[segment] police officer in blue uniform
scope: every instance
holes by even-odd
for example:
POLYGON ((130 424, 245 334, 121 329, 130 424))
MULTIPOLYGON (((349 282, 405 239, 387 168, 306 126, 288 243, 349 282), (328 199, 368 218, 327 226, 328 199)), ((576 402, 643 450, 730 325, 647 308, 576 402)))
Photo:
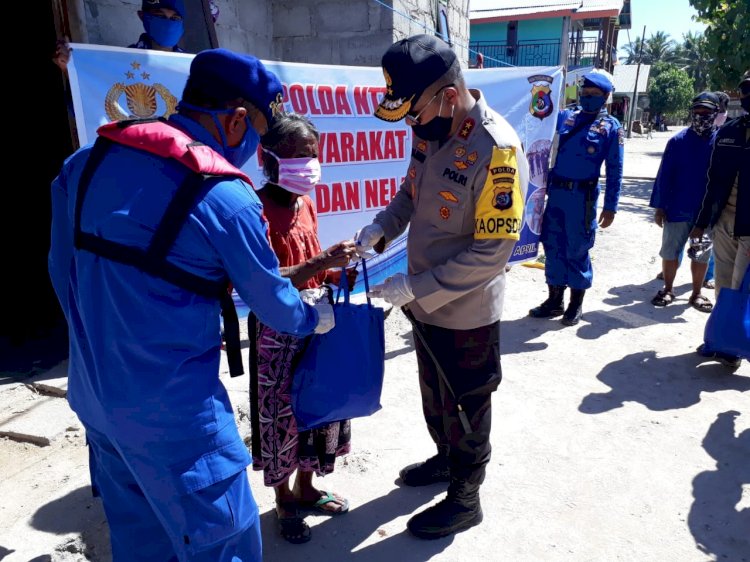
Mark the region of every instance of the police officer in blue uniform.
POLYGON ((306 305, 288 279, 281 277, 277 259, 271 247, 260 200, 240 168, 255 154, 260 138, 281 108, 282 83, 254 57, 214 48, 195 56, 177 113, 164 120, 113 123, 100 127, 97 141, 70 156, 52 186, 52 240, 49 258, 49 273, 70 329, 69 402, 84 426, 89 447, 92 490, 101 497, 108 522, 114 562, 260 562, 262 558, 258 511, 245 473, 251 459, 236 426, 232 405, 219 376, 221 352, 219 304, 227 298, 229 282, 262 321, 280 331, 301 336, 328 331, 334 324, 331 305, 306 305))
POLYGON ((617 208, 622 181, 624 147, 622 127, 616 118, 608 114, 605 105, 607 98, 614 88, 610 74, 600 70, 595 70, 583 76, 579 108, 562 110, 558 115, 556 147, 547 185, 547 199, 540 240, 544 246, 546 279, 550 296, 540 305, 530 310, 530 316, 540 318, 563 316, 562 323, 568 326, 576 325, 582 317, 582 304, 585 292, 592 284, 593 273, 589 253, 594 244, 596 227, 607 228, 613 221, 617 208), (606 185, 603 209, 597 221, 596 210, 600 190, 599 178, 602 162, 606 162, 606 185), (569 306, 564 310, 564 293, 567 286, 571 289, 569 306))

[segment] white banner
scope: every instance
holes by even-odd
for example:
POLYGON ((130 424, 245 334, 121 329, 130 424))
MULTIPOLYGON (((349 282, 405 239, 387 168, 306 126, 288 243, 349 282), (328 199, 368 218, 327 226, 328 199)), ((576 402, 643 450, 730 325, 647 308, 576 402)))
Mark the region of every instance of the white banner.
MULTIPOLYGON (((322 180, 314 195, 319 217, 319 232, 322 248, 349 237, 386 206, 397 191, 407 169, 411 148, 412 130, 402 122, 391 124, 374 117, 373 112, 384 91, 383 73, 379 67, 355 67, 262 61, 268 68, 278 75, 283 84, 285 109, 309 116, 321 133, 320 148, 322 180)), ((194 55, 82 44, 75 44, 69 73, 80 142, 82 146, 95 140, 97 127, 115 119, 167 116, 175 111, 194 55)), ((481 90, 489 105, 505 117, 518 133, 525 148, 531 171, 524 225, 510 263, 519 263, 536 257, 549 154, 564 85, 562 67, 523 67, 465 70, 468 86, 481 90)), ((383 255, 368 261, 371 282, 378 282, 388 275, 406 270, 405 243, 403 237, 383 255)), ((258 159, 252 159, 243 169, 259 188, 265 180, 258 159)))

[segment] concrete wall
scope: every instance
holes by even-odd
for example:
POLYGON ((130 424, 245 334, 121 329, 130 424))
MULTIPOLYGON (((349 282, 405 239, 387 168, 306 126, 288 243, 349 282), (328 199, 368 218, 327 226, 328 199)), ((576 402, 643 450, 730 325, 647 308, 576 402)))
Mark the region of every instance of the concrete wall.
POLYGON ((382 54, 392 42, 393 15, 391 11, 369 0, 272 0, 272 7, 272 58, 292 62, 371 66, 379 65, 382 54))
POLYGON ((84 4, 85 10, 85 23, 88 34, 88 42, 94 44, 121 46, 125 47, 136 42, 143 31, 142 23, 136 13, 141 7, 141 0, 85 0, 84 4))
MULTIPOLYGON (((365 66, 379 66, 383 52, 396 40, 418 33, 432 33, 437 27, 437 12, 440 7, 446 10, 452 43, 464 67, 469 63, 468 45, 469 27, 468 18, 469 0, 383 0, 383 4, 392 5, 392 9, 370 0, 215 0, 220 12, 215 28, 219 46, 255 55, 262 59, 295 62, 365 66), (407 15, 420 23, 413 22, 398 13, 407 15)), ((85 24, 89 43, 124 46, 134 43, 143 31, 142 24, 136 14, 141 6, 141 0, 82 0, 84 4, 85 24)), ((186 0, 188 11, 200 4, 200 0, 186 0)), ((186 51, 193 52, 199 50, 185 44, 186 51)))
POLYGON ((294 62, 320 63, 365 66, 379 66, 383 52, 395 41, 411 35, 422 33, 432 33, 437 26, 438 5, 446 10, 450 35, 455 48, 465 67, 468 62, 468 0, 452 0, 446 3, 436 0, 387 0, 383 3, 392 5, 393 10, 371 0, 274 0, 272 4, 273 20, 273 54, 275 59, 294 62), (405 15, 417 21, 410 21, 405 15))
POLYGON ((273 23, 272 0, 218 0, 217 2, 220 12, 217 20, 214 24, 219 46, 225 48, 239 52, 248 53, 265 60, 274 59, 272 40, 273 23))
POLYGON ((442 8, 446 9, 448 18, 448 26, 452 45, 464 67, 468 66, 470 55, 468 48, 469 38, 469 0, 393 0, 393 7, 398 13, 393 13, 393 33, 394 41, 416 34, 433 34, 438 27, 437 12, 442 8), (403 16, 408 15, 412 20, 416 20, 419 24, 403 16))

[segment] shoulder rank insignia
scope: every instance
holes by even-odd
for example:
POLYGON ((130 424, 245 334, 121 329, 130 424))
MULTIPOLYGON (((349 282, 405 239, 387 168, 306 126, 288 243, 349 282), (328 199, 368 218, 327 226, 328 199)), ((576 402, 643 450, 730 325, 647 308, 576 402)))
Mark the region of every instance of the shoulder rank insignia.
POLYGON ((475 123, 475 119, 467 117, 464 121, 459 128, 458 136, 464 140, 468 139, 473 130, 475 123))

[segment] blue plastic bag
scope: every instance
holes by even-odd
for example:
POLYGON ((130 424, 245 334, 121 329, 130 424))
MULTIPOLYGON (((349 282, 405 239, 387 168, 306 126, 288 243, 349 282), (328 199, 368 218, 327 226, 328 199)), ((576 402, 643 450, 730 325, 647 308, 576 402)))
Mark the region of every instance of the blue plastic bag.
MULTIPOLYGON (((372 305, 369 296, 366 304, 351 304, 346 274, 342 268, 340 287, 334 305, 335 327, 325 334, 311 335, 294 373, 291 395, 292 410, 296 418, 299 432, 323 426, 333 422, 371 415, 381 408, 380 400, 383 382, 385 350, 384 337, 384 309, 372 305), (344 302, 339 302, 342 290, 344 294, 344 302)), ((370 292, 364 260, 362 264, 366 291, 370 292)))
POLYGON ((740 357, 750 360, 750 265, 745 273, 740 289, 721 288, 718 298, 705 326, 704 337, 705 344, 710 350, 740 357))

